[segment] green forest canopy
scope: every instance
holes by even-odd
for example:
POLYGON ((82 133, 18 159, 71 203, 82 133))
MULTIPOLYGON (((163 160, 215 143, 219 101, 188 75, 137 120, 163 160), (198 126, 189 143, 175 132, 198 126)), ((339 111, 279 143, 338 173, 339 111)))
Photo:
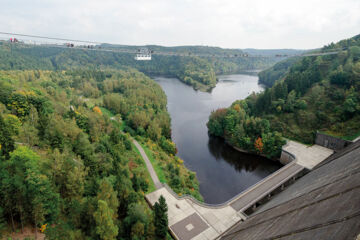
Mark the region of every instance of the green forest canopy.
POLYGON ((79 70, 57 71, 31 70, 0 71, 0 196, 1 200, 0 205, 0 234, 8 235, 12 228, 19 230, 24 226, 41 226, 47 223, 45 232, 47 239, 145 239, 157 239, 157 220, 146 204, 143 193, 154 190, 154 186, 141 158, 132 146, 129 135, 122 132, 122 128, 136 136, 155 151, 159 166, 165 172, 164 179, 178 194, 191 194, 201 200, 195 174, 187 170, 180 159, 175 156, 176 149, 170 138, 170 119, 166 109, 166 97, 158 84, 138 71, 130 68, 121 70, 79 70), (105 108, 112 110, 112 119, 100 110, 105 108))
POLYGON ((325 46, 323 50, 335 49, 347 47, 346 49, 335 55, 305 57, 278 63, 273 67, 259 75, 264 82, 273 86, 258 94, 252 94, 244 100, 234 102, 228 109, 219 109, 211 114, 208 124, 209 132, 214 135, 224 137, 231 145, 253 152, 261 153, 271 157, 279 156, 284 141, 280 141, 282 136, 309 144, 314 142, 316 131, 321 131, 350 140, 360 135, 360 34, 355 37, 325 46))
MULTIPOLYGON (((216 74, 236 73, 244 70, 263 69, 272 65, 280 59, 275 57, 256 57, 248 58, 244 57, 228 58, 227 55, 241 54, 242 50, 232 49, 224 49, 212 47, 192 46, 194 47, 177 47, 169 48, 157 46, 150 46, 155 52, 159 50, 163 52, 171 51, 185 54, 190 51, 196 54, 216 54, 223 57, 170 56, 162 55, 153 55, 151 61, 136 61, 133 54, 128 53, 124 53, 93 51, 73 48, 68 49, 52 47, 44 45, 38 46, 0 42, 0 69, 5 70, 64 70, 80 68, 104 69, 108 68, 117 69, 121 69, 125 66, 132 67, 147 74, 164 75, 175 77, 188 84, 192 85, 195 89, 208 90, 215 86, 216 82, 216 74)), ((102 47, 113 48, 122 48, 136 50, 136 46, 132 47, 126 46, 106 45, 102 47)))

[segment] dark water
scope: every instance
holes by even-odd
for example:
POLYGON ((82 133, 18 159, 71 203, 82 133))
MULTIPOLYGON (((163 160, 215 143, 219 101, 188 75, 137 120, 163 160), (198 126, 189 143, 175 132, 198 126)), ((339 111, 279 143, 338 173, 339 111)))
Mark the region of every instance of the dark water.
POLYGON ((172 139, 176 143, 178 150, 178 156, 183 159, 186 167, 197 173, 197 177, 200 183, 200 191, 206 203, 220 203, 224 202, 270 174, 280 168, 280 165, 270 160, 257 156, 241 153, 228 146, 222 139, 208 136, 206 124, 211 111, 221 107, 229 107, 233 101, 244 98, 254 91, 257 92, 263 89, 258 83, 258 77, 256 76, 238 74, 236 75, 218 76, 219 82, 214 89, 210 93, 206 93, 197 91, 174 78, 157 77, 153 78, 161 85, 167 96, 168 100, 168 110, 171 116, 172 132, 172 139))

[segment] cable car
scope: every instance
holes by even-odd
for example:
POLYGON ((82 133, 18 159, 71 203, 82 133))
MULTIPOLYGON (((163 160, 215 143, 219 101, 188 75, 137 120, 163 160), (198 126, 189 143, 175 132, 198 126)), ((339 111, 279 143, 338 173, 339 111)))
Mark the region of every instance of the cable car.
POLYGON ((140 61, 146 61, 151 60, 151 55, 152 51, 150 51, 150 50, 146 48, 141 48, 143 49, 138 49, 136 56, 135 55, 135 60, 140 61))
POLYGON ((20 41, 16 38, 10 38, 10 42, 14 43, 18 43, 20 41))

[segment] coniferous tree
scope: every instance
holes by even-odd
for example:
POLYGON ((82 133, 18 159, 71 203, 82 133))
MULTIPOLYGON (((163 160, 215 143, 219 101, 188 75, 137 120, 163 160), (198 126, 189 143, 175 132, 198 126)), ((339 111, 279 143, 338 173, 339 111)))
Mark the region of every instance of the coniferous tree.
POLYGON ((168 228, 168 217, 167 213, 168 209, 165 198, 161 195, 158 202, 155 203, 154 208, 154 217, 155 233, 160 239, 164 239, 166 236, 168 228))

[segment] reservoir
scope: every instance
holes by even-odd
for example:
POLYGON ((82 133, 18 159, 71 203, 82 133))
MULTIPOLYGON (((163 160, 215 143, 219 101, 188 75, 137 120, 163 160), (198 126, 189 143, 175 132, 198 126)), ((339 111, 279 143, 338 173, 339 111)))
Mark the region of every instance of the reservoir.
POLYGON ((282 166, 278 163, 262 157, 238 152, 226 144, 223 139, 209 136, 206 124, 210 115, 213 110, 230 106, 232 102, 239 99, 243 99, 253 92, 258 92, 263 90, 262 86, 258 84, 258 77, 253 75, 238 74, 230 75, 218 76, 219 81, 214 89, 210 92, 202 92, 194 90, 191 86, 186 85, 176 78, 154 77, 167 95, 168 103, 167 107, 171 117, 172 139, 176 144, 178 149, 178 156, 183 159, 186 167, 196 173, 200 184, 200 191, 206 203, 223 203, 267 176, 282 166))

